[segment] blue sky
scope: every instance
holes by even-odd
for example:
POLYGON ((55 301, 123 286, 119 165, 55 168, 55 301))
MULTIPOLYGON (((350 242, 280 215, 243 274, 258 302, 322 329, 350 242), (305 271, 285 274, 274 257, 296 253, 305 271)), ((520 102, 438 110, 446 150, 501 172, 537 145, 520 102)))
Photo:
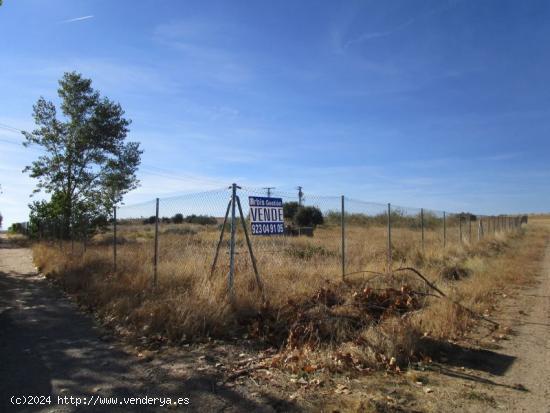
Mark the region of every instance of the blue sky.
POLYGON ((482 213, 506 213, 550 210, 550 3, 546 1, 287 1, 211 1, 5 0, 0 10, 0 127, 0 209, 7 223, 25 219, 33 182, 20 171, 39 153, 18 146, 22 136, 4 126, 32 129, 31 107, 40 95, 56 101, 57 81, 65 71, 76 70, 93 79, 94 87, 121 104, 133 122, 129 138, 142 142, 144 153, 139 175, 143 185, 127 197, 128 204, 169 194, 218 188, 234 181, 247 186, 274 186, 286 192, 301 184, 306 194, 344 194, 361 199, 453 211, 466 210, 482 213))

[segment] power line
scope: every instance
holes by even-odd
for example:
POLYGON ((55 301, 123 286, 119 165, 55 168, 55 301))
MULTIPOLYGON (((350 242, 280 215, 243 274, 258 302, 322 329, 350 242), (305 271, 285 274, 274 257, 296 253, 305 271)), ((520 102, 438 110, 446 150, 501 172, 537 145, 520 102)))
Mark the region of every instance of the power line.
MULTIPOLYGON (((141 172, 147 175, 154 175, 171 179, 183 181, 192 181, 204 183, 206 182, 215 185, 225 186, 227 183, 216 180, 209 178, 203 177, 199 178, 191 175, 173 171, 155 166, 150 165, 142 164, 141 172), (143 171, 144 167, 146 169, 153 169, 153 171, 143 171)), ((6 130, 12 132, 23 132, 22 130, 13 126, 0 122, 0 129, 6 130)), ((0 142, 7 143, 20 146, 23 142, 17 142, 1 138, 0 137, 0 142)))
POLYGON ((1 142, 7 143, 19 146, 23 143, 21 142, 16 142, 11 140, 0 138, 0 142, 1 142))
POLYGON ((23 131, 13 126, 2 123, 0 123, 0 128, 6 129, 10 129, 17 132, 23 132, 23 131))
MULTIPOLYGON (((15 127, 2 123, 0 123, 0 129, 15 133, 20 133, 23 131, 15 127)), ((1 142, 7 143, 20 146, 24 142, 22 141, 17 142, 12 140, 1 138, 0 139, 1 142)))
POLYGON ((267 197, 270 197, 271 195, 271 190, 276 188, 274 187, 263 187, 265 188, 261 188, 267 190, 267 197))
POLYGON ((193 181, 203 183, 210 183, 214 185, 226 186, 228 182, 224 182, 217 180, 205 177, 197 177, 192 175, 179 172, 175 172, 170 170, 149 165, 145 164, 142 164, 141 172, 147 175, 154 175, 187 182, 188 181, 193 181))

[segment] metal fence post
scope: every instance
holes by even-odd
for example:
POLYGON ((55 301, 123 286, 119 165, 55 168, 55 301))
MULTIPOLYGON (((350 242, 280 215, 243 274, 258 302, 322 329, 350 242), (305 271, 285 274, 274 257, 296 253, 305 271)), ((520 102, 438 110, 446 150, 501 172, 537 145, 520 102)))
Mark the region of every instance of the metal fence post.
POLYGON ((460 214, 459 217, 459 236, 460 244, 464 243, 463 242, 462 225, 462 214, 460 214))
POLYGON ((115 274, 117 270, 117 208, 115 205, 113 208, 113 270, 115 274))
POLYGON ((424 224, 424 210, 425 209, 421 208, 421 241, 422 251, 424 254, 425 250, 425 243, 424 224))
POLYGON ((218 258, 221 245, 223 241, 224 234, 229 213, 232 201, 231 199, 228 203, 225 214, 223 222, 221 227, 220 236, 217 244, 215 253, 213 261, 211 268, 210 276, 211 278, 215 270, 218 258))
POLYGON ((468 241, 470 245, 472 241, 472 229, 471 220, 471 216, 469 213, 468 218, 468 241))
POLYGON ((228 287, 231 298, 233 295, 233 287, 235 271, 235 247, 236 225, 236 216, 235 212, 236 202, 236 196, 237 184, 233 183, 231 187, 232 191, 231 206, 231 217, 230 250, 230 269, 228 279, 228 287))
POLYGON ((155 288, 157 284, 158 264, 158 236, 159 214, 159 198, 156 198, 156 209, 155 230, 154 247, 154 251, 153 274, 153 286, 155 286, 155 288))
POLYGON ((446 248, 446 235, 447 237, 446 230, 446 213, 447 212, 443 211, 443 248, 446 248))
POLYGON ((264 303, 266 302, 264 288, 258 271, 256 259, 253 252, 252 244, 250 238, 248 234, 246 223, 241 204, 240 199, 237 195, 236 199, 241 221, 242 226, 250 256, 257 284, 260 291, 262 295, 262 300, 264 303))
POLYGON ((346 265, 345 264, 346 260, 345 247, 345 198, 343 194, 341 197, 341 248, 342 258, 341 256, 342 262, 341 261, 342 271, 342 280, 346 279, 345 278, 346 265))
POLYGON ((392 251, 391 230, 391 205, 389 202, 387 206, 388 207, 387 218, 387 228, 388 254, 388 271, 391 272, 392 266, 392 251))
POLYGON ((478 224, 478 231, 477 241, 479 242, 481 240, 482 236, 482 219, 483 218, 479 217, 478 224))

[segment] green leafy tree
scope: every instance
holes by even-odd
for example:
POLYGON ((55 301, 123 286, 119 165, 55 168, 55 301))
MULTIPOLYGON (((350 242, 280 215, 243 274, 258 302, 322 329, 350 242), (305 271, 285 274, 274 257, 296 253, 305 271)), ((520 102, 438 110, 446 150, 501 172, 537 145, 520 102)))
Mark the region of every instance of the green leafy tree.
MULTIPOLYGON (((75 72, 65 73, 59 84, 58 94, 61 101, 61 119, 55 105, 41 97, 33 107, 33 114, 37 129, 31 132, 22 132, 26 139, 25 146, 36 145, 43 149, 44 153, 23 170, 38 181, 35 192, 43 191, 50 194, 55 205, 47 212, 56 214, 54 218, 60 218, 66 235, 70 225, 84 215, 95 217, 110 215, 113 205, 121 201, 124 194, 138 186, 136 174, 142 153, 137 142, 127 142, 126 138, 129 131, 130 120, 126 119, 120 105, 100 95, 91 85, 92 81, 75 72)), ((44 205, 35 206, 35 211, 46 211, 44 205)))
POLYGON ((291 202, 285 202, 283 205, 283 212, 284 218, 292 222, 298 210, 301 206, 298 202, 293 201, 291 202))
POLYGON ((172 218, 172 222, 176 224, 180 224, 184 222, 184 218, 183 214, 179 213, 176 213, 172 218))
POLYGON ((285 220, 292 222, 295 226, 307 227, 320 225, 324 223, 324 218, 320 209, 313 206, 305 206, 301 205, 297 202, 291 201, 293 202, 287 202, 283 204, 283 212, 285 220))
POLYGON ((324 220, 323 215, 319 208, 312 206, 301 206, 296 213, 294 217, 294 221, 297 226, 306 227, 314 227, 323 224, 324 220))

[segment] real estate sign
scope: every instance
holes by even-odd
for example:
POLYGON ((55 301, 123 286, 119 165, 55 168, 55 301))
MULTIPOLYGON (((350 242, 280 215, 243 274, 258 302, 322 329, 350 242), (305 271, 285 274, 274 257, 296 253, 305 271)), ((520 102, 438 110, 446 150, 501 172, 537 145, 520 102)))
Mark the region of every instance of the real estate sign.
POLYGON ((282 198, 261 197, 249 196, 249 209, 251 225, 251 231, 252 235, 265 235, 284 234, 284 227, 283 204, 282 198))

